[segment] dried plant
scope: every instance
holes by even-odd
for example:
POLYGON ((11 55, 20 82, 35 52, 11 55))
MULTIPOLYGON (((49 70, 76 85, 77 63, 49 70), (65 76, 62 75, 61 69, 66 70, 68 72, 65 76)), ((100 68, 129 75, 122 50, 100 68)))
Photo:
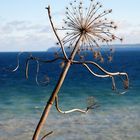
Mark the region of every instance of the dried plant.
MULTIPOLYGON (((58 105, 58 93, 63 83, 69 69, 71 65, 75 64, 76 65, 82 65, 93 75, 97 77, 104 78, 111 78, 112 82, 112 89, 117 90, 115 82, 115 76, 120 76, 122 78, 125 90, 129 87, 129 82, 127 73, 123 72, 109 72, 104 69, 98 64, 94 61, 87 61, 83 59, 81 54, 81 60, 75 60, 75 55, 80 53, 82 51, 89 50, 93 52, 94 59, 99 59, 102 63, 104 60, 100 50, 101 46, 98 44, 105 43, 107 47, 109 47, 109 43, 117 39, 122 41, 122 38, 117 37, 113 32, 117 27, 113 21, 110 21, 105 17, 113 11, 109 10, 102 11, 102 6, 99 2, 95 2, 95 0, 90 0, 88 8, 84 8, 84 2, 75 0, 70 3, 69 7, 66 7, 66 17, 64 20, 65 25, 61 28, 55 28, 52 19, 51 15, 50 6, 47 7, 48 14, 51 26, 56 37, 61 48, 63 56, 59 56, 57 52, 55 55, 55 58, 51 60, 43 60, 39 58, 30 55, 26 62, 26 78, 28 78, 28 69, 30 61, 36 61, 37 65, 36 83, 40 84, 38 80, 38 75, 40 63, 46 64, 54 62, 58 60, 62 60, 61 66, 62 68, 62 72, 56 85, 46 105, 42 115, 36 129, 32 139, 34 140, 38 140, 42 128, 48 116, 50 110, 55 100, 55 105, 57 110, 61 113, 69 113, 77 111, 83 113, 87 113, 91 109, 95 108, 97 106, 95 101, 90 99, 90 105, 84 110, 75 108, 75 109, 64 111, 61 110, 58 105), (61 40, 57 32, 57 30, 66 31, 66 34, 61 40), (95 73, 91 65, 92 65, 99 69, 103 73, 95 73), (64 47, 70 48, 71 52, 68 55, 64 47)), ((111 53, 114 51, 110 47, 110 55, 108 55, 108 61, 112 61, 112 57, 111 53)), ((52 133, 52 131, 42 137, 42 140, 47 136, 52 133)), ((13 71, 17 70, 19 66, 19 62, 18 57, 18 65, 13 71)), ((49 82, 49 78, 47 76, 47 82, 44 81, 45 84, 49 82)))
MULTIPOLYGON (((101 43, 107 45, 105 46, 110 47, 109 43, 115 40, 119 40, 122 41, 122 38, 117 37, 113 32, 113 31, 117 29, 117 27, 113 21, 107 19, 106 16, 111 13, 112 13, 112 9, 108 10, 102 10, 102 6, 99 2, 95 2, 95 0, 90 0, 89 5, 88 7, 85 7, 83 2, 82 1, 78 2, 75 0, 69 4, 69 7, 66 7, 66 13, 65 11, 66 16, 64 20, 64 25, 63 27, 59 29, 59 28, 56 30, 66 31, 66 34, 61 41, 63 44, 69 48, 73 49, 74 45, 82 34, 82 38, 80 40, 78 51, 78 53, 82 51, 88 50, 93 52, 93 55, 96 60, 98 58, 102 63, 104 60, 104 59, 100 51, 101 48, 99 44, 101 43)), ((112 48, 110 48, 110 53, 108 56, 108 61, 112 61, 112 48)), ((60 42, 56 43, 59 44, 60 42)))

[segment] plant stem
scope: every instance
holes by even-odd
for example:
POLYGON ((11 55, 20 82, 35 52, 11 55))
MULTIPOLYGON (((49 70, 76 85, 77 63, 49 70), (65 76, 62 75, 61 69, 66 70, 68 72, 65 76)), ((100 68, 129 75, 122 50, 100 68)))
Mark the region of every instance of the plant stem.
POLYGON ((43 126, 47 118, 51 108, 54 102, 55 98, 57 95, 63 83, 69 69, 71 65, 71 63, 75 56, 80 44, 80 41, 82 37, 82 34, 77 41, 73 50, 70 57, 69 61, 66 62, 68 63, 66 63, 64 68, 55 87, 46 105, 41 117, 39 122, 34 133, 32 140, 38 140, 39 138, 40 133, 43 126))

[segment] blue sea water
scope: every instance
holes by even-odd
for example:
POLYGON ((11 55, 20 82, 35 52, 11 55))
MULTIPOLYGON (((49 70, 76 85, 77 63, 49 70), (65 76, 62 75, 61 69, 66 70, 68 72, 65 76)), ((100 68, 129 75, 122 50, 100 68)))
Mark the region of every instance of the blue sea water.
MULTIPOLYGON (((109 71, 114 72, 119 71, 128 73, 130 82, 130 88, 125 94, 121 95, 111 90, 111 80, 107 78, 103 79, 95 77, 88 72, 82 65, 72 65, 70 69, 63 85, 59 93, 59 105, 64 110, 75 108, 87 108, 87 99, 92 96, 95 97, 99 107, 93 110, 91 110, 86 114, 75 113, 62 115, 56 111, 55 107, 53 107, 41 134, 43 135, 50 131, 55 131, 48 139, 53 140, 140 140, 140 67, 140 50, 125 50, 121 51, 119 50, 115 52, 113 62, 111 63, 106 62, 101 65, 109 71)), ((53 64, 45 64, 40 66, 39 81, 45 75, 49 76, 50 82, 48 86, 38 86, 35 81, 36 67, 36 62, 30 62, 29 73, 29 79, 25 80, 25 61, 27 54, 20 55, 20 66, 17 72, 10 72, 16 65, 16 57, 18 53, 0 53, 0 140, 31 140, 34 131, 44 107, 48 100, 62 70, 59 66, 61 62, 57 62, 53 64)), ((32 54, 41 58, 52 58, 55 54, 44 52, 37 52, 32 54)), ((121 79, 116 77, 117 88, 122 92, 121 79)), ((87 59, 92 60, 92 54, 87 53, 87 59)), ((91 67, 97 72, 100 72, 95 67, 91 67)))

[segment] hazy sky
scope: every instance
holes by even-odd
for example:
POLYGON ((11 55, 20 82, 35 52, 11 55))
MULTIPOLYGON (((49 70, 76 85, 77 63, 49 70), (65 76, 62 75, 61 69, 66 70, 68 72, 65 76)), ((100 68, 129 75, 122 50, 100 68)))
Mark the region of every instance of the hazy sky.
MULTIPOLYGON (((65 10, 65 8, 70 1, 71 0, 0 0, 0 51, 24 51, 39 50, 43 51, 47 50, 48 47, 53 46, 54 46, 56 41, 55 37, 52 32, 50 26, 45 8, 47 5, 51 5, 51 7, 53 18, 55 25, 59 25, 61 24, 61 20, 65 10)), ((110 17, 112 19, 117 23, 119 27, 117 31, 118 35, 123 37, 124 39, 124 44, 127 43, 140 43, 140 0, 99 0, 103 5, 103 10, 106 9, 113 9, 113 12, 110 17)), ((84 0, 87 4, 88 0, 84 0)))

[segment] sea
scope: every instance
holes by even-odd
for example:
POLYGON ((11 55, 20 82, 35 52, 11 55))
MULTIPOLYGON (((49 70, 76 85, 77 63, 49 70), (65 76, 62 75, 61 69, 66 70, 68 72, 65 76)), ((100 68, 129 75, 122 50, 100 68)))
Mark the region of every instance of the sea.
MULTIPOLYGON (((100 78, 93 76, 82 64, 74 64, 72 65, 60 90, 58 95, 59 99, 59 106, 63 111, 69 110, 74 108, 85 109, 94 102, 96 102, 96 107, 90 110, 86 114, 75 112, 68 114, 62 114, 57 111, 54 104, 51 110, 46 122, 41 132, 41 137, 53 130, 53 133, 47 137, 50 140, 140 140, 140 49, 136 48, 134 49, 119 49, 114 52, 113 56, 113 60, 110 64, 109 62, 99 63, 105 70, 112 72, 126 72, 128 73, 130 85, 128 90, 123 89, 123 79, 119 76, 115 76, 117 90, 113 91, 112 88, 112 83, 110 78, 100 78)), ((31 53, 24 53, 19 56, 19 67, 17 71, 12 71, 16 68, 18 52, 1 52, 0 55, 0 140, 31 140, 35 129, 44 108, 57 82, 62 70, 61 61, 45 64, 41 62, 39 71, 36 62, 30 60, 29 66, 28 81, 25 77, 25 67, 26 61, 30 54, 31 53), (36 84, 36 73, 38 71, 38 81, 42 84, 36 84), (46 82, 45 84, 41 82, 46 82)), ((54 57, 54 52, 32 52, 32 55, 39 58, 48 60, 54 57)), ((102 72, 97 68, 90 65, 89 66, 95 73, 102 74, 102 72)), ((85 54, 87 60, 93 60, 93 54, 88 52, 85 54)))

